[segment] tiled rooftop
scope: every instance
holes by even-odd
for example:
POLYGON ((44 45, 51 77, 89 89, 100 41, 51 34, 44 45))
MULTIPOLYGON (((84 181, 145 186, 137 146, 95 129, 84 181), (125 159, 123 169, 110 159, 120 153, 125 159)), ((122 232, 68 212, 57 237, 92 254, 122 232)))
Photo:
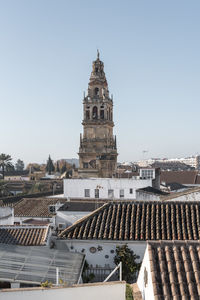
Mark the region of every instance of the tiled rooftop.
POLYGON ((134 202, 107 203, 87 216, 61 232, 59 237, 69 239, 122 240, 130 240, 134 241, 145 240, 196 240, 200 239, 200 202, 152 202, 139 202, 134 202))
POLYGON ((197 184, 199 180, 198 171, 194 170, 195 171, 161 171, 161 175, 160 180, 162 182, 169 183, 176 182, 182 184, 197 184))
POLYGON ((155 300, 174 299, 185 299, 195 300, 200 299, 200 242, 148 242, 148 248, 150 264, 155 300))
POLYGON ((14 215, 18 217, 51 217, 52 215, 53 214, 49 212, 49 207, 50 205, 54 205, 59 202, 61 203, 65 203, 66 201, 67 200, 60 198, 62 199, 44 198, 23 198, 23 199, 16 203, 14 207, 14 215))
POLYGON ((49 226, 26 226, 22 225, 14 226, 16 225, 10 226, 0 226, 0 244, 11 244, 15 245, 32 246, 41 246, 46 244, 46 240, 48 236, 49 226))

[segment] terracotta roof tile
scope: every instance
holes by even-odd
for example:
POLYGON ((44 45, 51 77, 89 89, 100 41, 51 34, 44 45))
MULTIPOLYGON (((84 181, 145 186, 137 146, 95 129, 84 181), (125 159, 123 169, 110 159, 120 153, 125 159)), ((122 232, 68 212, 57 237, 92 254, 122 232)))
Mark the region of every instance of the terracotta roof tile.
POLYGON ((66 199, 62 199, 44 198, 23 198, 23 199, 16 203, 14 207, 14 215, 18 217, 23 217, 21 216, 30 217, 51 217, 52 215, 53 214, 49 212, 49 205, 54 205, 59 202, 61 203, 65 203, 67 201, 66 199))
POLYGON ((14 226, 16 225, 12 225, 8 226, 0 226, 0 243, 3 244, 10 244, 28 246, 38 246, 45 245, 49 230, 49 226, 26 226, 22 225, 14 226))
POLYGON ((107 203, 87 216, 61 232, 59 236, 68 239, 92 239, 115 240, 200 240, 200 202, 140 202, 134 201, 136 202, 107 203))
POLYGON ((197 177, 199 181, 198 171, 194 170, 195 171, 161 171, 161 179, 160 177, 161 182, 170 183, 176 183, 174 182, 181 184, 196 184, 197 182, 197 177))
POLYGON ((159 242, 148 242, 148 249, 150 260, 150 267, 151 271, 154 294, 156 296, 160 296, 157 298, 161 300, 170 299, 200 299, 200 278, 199 274, 200 270, 200 241, 181 241, 183 242, 175 241, 161 241, 159 242))

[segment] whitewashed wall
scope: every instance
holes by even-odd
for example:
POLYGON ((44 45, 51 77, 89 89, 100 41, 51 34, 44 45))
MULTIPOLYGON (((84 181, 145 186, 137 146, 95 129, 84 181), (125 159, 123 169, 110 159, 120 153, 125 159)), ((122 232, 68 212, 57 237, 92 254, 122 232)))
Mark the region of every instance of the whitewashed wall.
POLYGON ((154 298, 153 288, 151 272, 149 258, 148 247, 147 245, 146 249, 142 264, 140 270, 137 282, 137 284, 140 290, 142 295, 142 299, 149 300, 153 300, 154 298), (145 285, 145 274, 146 272, 146 276, 147 280, 145 285))
POLYGON ((13 225, 14 223, 14 209, 11 207, 0 207, 0 225, 13 225))
POLYGON ((67 246, 71 252, 78 252, 83 253, 86 255, 86 259, 88 263, 94 267, 98 266, 103 267, 108 266, 112 268, 114 268, 115 267, 114 260, 116 246, 120 246, 126 244, 127 244, 129 248, 134 251, 135 254, 139 256, 138 262, 142 260, 143 258, 146 246, 146 241, 139 242, 135 242, 137 241, 131 242, 127 241, 127 243, 124 240, 123 242, 119 241, 104 241, 98 240, 100 241, 94 240, 76 240, 66 241, 66 240, 61 242, 66 243, 67 246), (93 247, 97 249, 95 253, 91 253, 90 248, 93 247), (99 247, 102 247, 102 250, 98 250, 99 247), (108 254, 108 259, 107 257, 108 254))
POLYGON ((70 226, 71 225, 77 221, 92 212, 70 211, 57 211, 56 216, 56 227, 58 227, 60 223, 61 224, 65 225, 64 229, 66 226, 70 226))
POLYGON ((136 189, 143 188, 148 186, 152 186, 152 179, 124 179, 104 178, 91 178, 87 179, 64 179, 64 197, 75 198, 85 198, 84 189, 90 189, 90 198, 95 198, 95 189, 99 188, 99 198, 108 199, 108 190, 110 189, 114 190, 114 199, 136 199, 136 189), (122 188, 124 191, 124 198, 120 198, 120 191, 122 188), (130 193, 130 189, 133 189, 133 194, 130 193))
POLYGON ((158 201, 160 200, 160 196, 155 194, 148 193, 141 191, 137 190, 139 191, 136 191, 136 200, 145 201, 158 201))
POLYGON ((177 201, 200 201, 200 191, 198 192, 193 192, 184 194, 177 197, 176 196, 176 195, 173 195, 168 199, 165 201, 174 201, 172 200, 177 201), (174 196, 174 198, 172 197, 174 196))
POLYGON ((103 283, 87 284, 77 285, 72 287, 60 288, 49 288, 45 289, 39 288, 11 290, 4 291, 0 291, 0 299, 5 300, 48 300, 53 300, 57 299, 62 300, 105 300, 125 300, 125 296, 126 282, 109 282, 107 283, 103 283))

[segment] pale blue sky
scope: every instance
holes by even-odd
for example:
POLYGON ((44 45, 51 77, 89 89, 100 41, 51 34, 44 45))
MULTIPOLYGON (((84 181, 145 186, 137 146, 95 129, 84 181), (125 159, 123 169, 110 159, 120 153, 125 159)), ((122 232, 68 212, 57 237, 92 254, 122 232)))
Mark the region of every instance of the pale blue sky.
POLYGON ((0 152, 11 154, 14 159, 20 158, 26 162, 45 162, 50 153, 53 159, 77 157, 79 142, 79 135, 82 130, 82 104, 83 92, 87 88, 92 62, 96 57, 96 48, 100 49, 100 57, 104 62, 110 92, 114 97, 114 117, 115 125, 114 132, 117 136, 119 161, 133 161, 143 158, 143 150, 149 151, 144 157, 180 157, 200 152, 200 141, 199 137, 200 117, 200 1, 169 0, 165 1, 152 1, 82 0, 76 1, 46 0, 0 0, 0 114, 0 152))

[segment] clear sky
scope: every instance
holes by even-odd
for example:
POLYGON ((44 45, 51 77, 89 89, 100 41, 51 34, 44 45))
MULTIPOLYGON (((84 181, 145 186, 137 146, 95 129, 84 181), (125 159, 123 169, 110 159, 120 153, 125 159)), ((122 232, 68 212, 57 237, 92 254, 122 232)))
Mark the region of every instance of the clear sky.
POLYGON ((27 162, 45 162, 49 154, 54 159, 78 157, 79 137, 81 131, 83 90, 86 91, 93 61, 96 57, 96 49, 100 49, 100 57, 104 64, 110 92, 114 98, 114 117, 115 125, 114 132, 117 136, 119 157, 117 161, 133 161, 144 158, 157 157, 180 157, 200 153, 199 131, 200 127, 200 1, 172 0, 163 1, 123 0, 78 0, 33 0, 0 0, 0 146, 0 153, 8 153, 15 159, 19 158, 27 162), (142 154, 146 149, 148 153, 142 154))

